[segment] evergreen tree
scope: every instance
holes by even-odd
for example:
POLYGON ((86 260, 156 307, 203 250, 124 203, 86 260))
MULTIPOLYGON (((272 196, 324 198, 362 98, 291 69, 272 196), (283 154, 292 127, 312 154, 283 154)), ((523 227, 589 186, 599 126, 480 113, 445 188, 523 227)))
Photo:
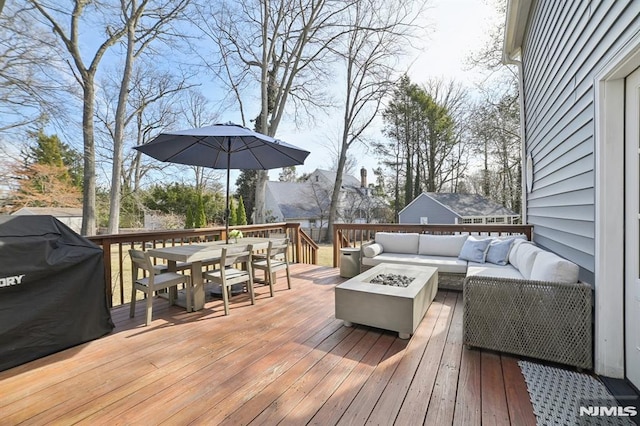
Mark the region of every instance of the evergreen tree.
POLYGON ((237 209, 237 224, 240 225, 247 225, 247 217, 244 204, 243 197, 241 196, 240 195, 239 202, 237 209))
POLYGON ((189 204, 189 206, 187 206, 186 215, 185 225, 185 229, 193 229, 194 227, 194 217, 192 208, 189 204))
POLYGON ((207 220, 204 206, 203 197, 199 193, 197 200, 197 206, 194 221, 194 228, 202 228, 207 226, 207 220))
POLYGON ((237 211, 237 210, 234 204, 233 198, 231 198, 229 202, 229 226, 234 226, 238 224, 237 211))
POLYGON ((253 205, 255 198, 255 190, 257 178, 257 170, 242 170, 236 182, 237 189, 236 191, 236 195, 241 196, 245 200, 245 207, 248 220, 250 222, 254 207, 253 205))

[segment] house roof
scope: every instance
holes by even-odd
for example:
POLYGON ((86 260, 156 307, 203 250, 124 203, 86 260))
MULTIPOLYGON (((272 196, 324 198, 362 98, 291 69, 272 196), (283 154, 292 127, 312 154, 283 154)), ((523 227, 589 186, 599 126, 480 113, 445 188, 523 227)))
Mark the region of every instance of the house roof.
POLYGON ((503 62, 508 63, 519 53, 527 26, 527 23, 532 0, 509 0, 507 7, 504 41, 503 42, 503 62))
MULTIPOLYGON (((348 174, 343 174, 342 181, 342 188, 360 188, 361 184, 360 180, 353 176, 348 174)), ((337 173, 335 172, 320 169, 316 169, 313 174, 317 174, 321 176, 329 182, 333 184, 336 180, 337 173)))
POLYGON ((478 194, 439 193, 431 192, 426 192, 417 197, 402 210, 409 208, 419 198, 423 196, 429 197, 442 205, 460 217, 479 216, 487 217, 492 216, 517 216, 517 214, 501 205, 478 194))
POLYGON ((52 207, 24 207, 11 214, 14 215, 50 215, 56 217, 82 217, 82 208, 74 208, 52 207))
MULTIPOLYGON (((314 188, 310 182, 291 182, 267 181, 267 190, 271 193, 284 217, 290 219, 311 219, 319 217, 321 213, 319 202, 314 197, 314 188)), ((328 207, 323 205, 325 209, 328 207)))

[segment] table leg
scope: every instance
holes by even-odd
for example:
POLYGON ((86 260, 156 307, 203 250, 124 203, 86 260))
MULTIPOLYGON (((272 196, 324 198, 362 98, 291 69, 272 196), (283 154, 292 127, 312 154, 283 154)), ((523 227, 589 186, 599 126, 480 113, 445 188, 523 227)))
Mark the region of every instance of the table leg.
MULTIPOLYGON (((169 295, 169 299, 172 304, 176 304, 176 302, 178 299, 177 286, 173 286, 173 287, 168 288, 169 295)), ((177 270, 176 261, 174 261, 168 260, 167 265, 167 270, 170 272, 176 272, 177 270)))
POLYGON ((201 310, 204 308, 205 300, 205 296, 204 283, 202 273, 202 261, 192 262, 191 269, 191 277, 193 288, 193 311, 201 310))

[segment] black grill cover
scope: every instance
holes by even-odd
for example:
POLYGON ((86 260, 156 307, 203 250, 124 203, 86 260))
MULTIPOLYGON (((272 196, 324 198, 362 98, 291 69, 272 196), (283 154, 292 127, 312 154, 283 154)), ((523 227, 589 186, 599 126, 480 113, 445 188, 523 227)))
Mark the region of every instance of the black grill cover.
POLYGON ((52 216, 0 216, 0 371, 103 336, 114 328, 106 298, 103 254, 102 249, 78 234, 52 216))

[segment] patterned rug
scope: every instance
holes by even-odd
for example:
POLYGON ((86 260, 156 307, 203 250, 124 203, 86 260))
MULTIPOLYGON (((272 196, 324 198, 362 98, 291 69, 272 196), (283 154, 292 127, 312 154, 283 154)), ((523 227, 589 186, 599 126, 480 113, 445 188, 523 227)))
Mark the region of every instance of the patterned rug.
POLYGON ((518 363, 524 376, 537 421, 537 426, 576 425, 636 425, 628 416, 630 409, 617 402, 604 385, 598 380, 590 375, 520 360, 518 363))

